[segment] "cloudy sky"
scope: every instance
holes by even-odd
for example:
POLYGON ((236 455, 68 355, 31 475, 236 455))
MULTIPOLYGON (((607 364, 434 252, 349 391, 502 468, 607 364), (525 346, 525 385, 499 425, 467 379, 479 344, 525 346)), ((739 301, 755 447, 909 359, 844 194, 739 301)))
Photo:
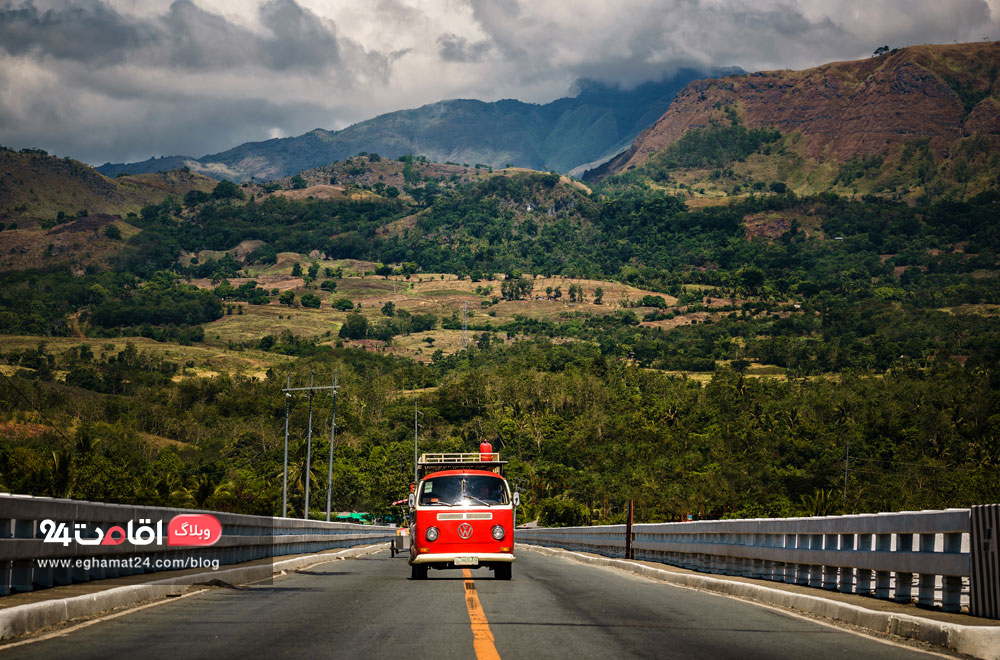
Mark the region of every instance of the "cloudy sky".
POLYGON ((876 47, 1000 39, 1000 0, 445 0, 0 0, 0 144, 16 148, 34 146, 96 164, 175 154, 203 156, 247 141, 300 134, 316 127, 335 129, 378 114, 449 98, 516 99, 543 103, 565 95, 577 78, 588 77, 629 86, 670 73, 680 66, 739 66, 749 70, 808 67, 828 61, 866 57, 876 47))

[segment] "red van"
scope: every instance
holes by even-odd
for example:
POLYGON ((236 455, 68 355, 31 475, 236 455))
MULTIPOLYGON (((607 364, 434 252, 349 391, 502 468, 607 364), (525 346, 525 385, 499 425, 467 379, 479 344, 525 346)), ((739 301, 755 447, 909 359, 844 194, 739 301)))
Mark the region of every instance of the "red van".
POLYGON ((519 495, 511 492, 503 473, 504 463, 488 444, 483 444, 479 453, 442 454, 423 454, 418 461, 419 481, 409 500, 412 516, 409 561, 412 579, 427 579, 428 568, 443 569, 489 567, 495 579, 511 580, 514 558, 514 510, 519 502, 519 495))

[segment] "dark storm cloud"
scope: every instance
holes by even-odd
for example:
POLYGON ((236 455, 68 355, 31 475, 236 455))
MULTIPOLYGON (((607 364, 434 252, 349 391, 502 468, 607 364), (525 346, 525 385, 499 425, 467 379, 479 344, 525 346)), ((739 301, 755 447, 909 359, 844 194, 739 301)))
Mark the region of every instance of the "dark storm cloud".
POLYGON ((468 39, 451 33, 440 36, 437 40, 438 53, 443 60, 454 62, 478 62, 483 60, 490 51, 490 44, 485 41, 470 43, 468 39))
POLYGON ((268 62, 272 68, 283 69, 302 66, 319 67, 337 63, 339 59, 339 45, 331 26, 311 12, 302 8, 292 0, 273 0, 263 5, 260 11, 261 22, 271 30, 273 38, 265 42, 264 47, 268 62))
POLYGON ((279 71, 295 67, 313 69, 336 64, 340 58, 340 49, 333 25, 300 6, 293 0, 272 0, 259 7, 258 15, 265 32, 257 33, 232 23, 223 16, 202 9, 188 0, 175 0, 163 15, 141 20, 123 15, 101 0, 93 0, 83 4, 42 11, 29 2, 15 7, 9 3, 0 9, 0 48, 13 55, 27 55, 103 65, 125 62, 148 62, 160 66, 167 64, 186 69, 206 70, 256 66, 279 71))
POLYGON ((0 48, 13 55, 43 55, 61 59, 102 62, 117 57, 124 51, 140 47, 154 39, 156 30, 148 30, 124 17, 102 2, 94 2, 84 6, 74 6, 56 10, 41 11, 29 3, 16 6, 9 3, 0 7, 0 48))

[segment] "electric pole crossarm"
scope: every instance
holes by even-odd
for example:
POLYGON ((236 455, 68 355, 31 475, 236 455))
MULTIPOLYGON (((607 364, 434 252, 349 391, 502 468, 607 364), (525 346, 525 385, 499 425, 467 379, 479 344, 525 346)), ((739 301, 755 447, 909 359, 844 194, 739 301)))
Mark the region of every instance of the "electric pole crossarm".
POLYGON ((335 390, 340 386, 334 385, 330 386, 301 387, 295 388, 290 388, 290 387, 282 389, 283 392, 302 391, 330 390, 335 390))

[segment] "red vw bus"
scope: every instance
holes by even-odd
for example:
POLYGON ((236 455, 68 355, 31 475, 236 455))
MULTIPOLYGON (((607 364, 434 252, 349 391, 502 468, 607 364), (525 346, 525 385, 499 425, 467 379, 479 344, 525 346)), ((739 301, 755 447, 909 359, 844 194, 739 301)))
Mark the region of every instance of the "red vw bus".
POLYGON ((423 454, 418 461, 419 482, 409 501, 412 513, 409 563, 412 579, 427 579, 428 568, 443 569, 490 567, 495 579, 511 580, 514 557, 514 510, 519 501, 518 493, 512 494, 503 473, 504 463, 485 442, 478 453, 444 454, 423 454))

